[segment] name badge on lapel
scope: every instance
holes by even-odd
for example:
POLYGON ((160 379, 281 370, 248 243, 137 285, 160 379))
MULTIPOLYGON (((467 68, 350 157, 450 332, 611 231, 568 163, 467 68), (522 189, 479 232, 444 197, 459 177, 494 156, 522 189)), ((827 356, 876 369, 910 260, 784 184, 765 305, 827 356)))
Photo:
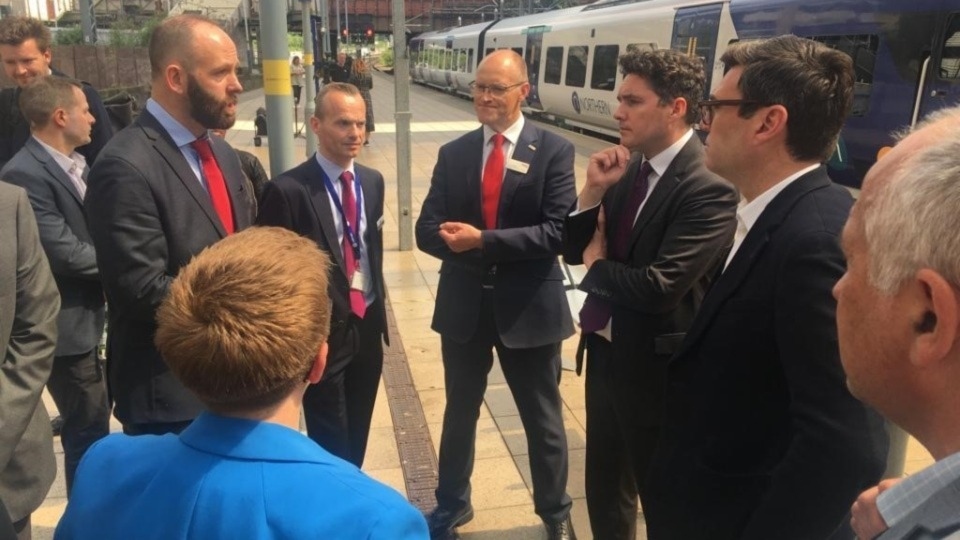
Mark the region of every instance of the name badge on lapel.
POLYGON ((527 174, 529 167, 528 163, 521 162, 511 158, 507 163, 507 169, 517 172, 521 174, 527 174))

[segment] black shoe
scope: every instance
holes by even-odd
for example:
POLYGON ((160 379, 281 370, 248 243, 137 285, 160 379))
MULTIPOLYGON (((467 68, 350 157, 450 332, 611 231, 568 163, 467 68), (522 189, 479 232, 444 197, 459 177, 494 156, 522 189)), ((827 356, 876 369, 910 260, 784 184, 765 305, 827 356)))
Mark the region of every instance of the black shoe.
POLYGON ((60 436, 63 424, 64 423, 62 417, 58 415, 51 420, 51 427, 53 436, 60 436))
POLYGON ((564 520, 554 523, 545 523, 548 540, 576 540, 576 537, 570 516, 568 515, 564 520))
POLYGON ((463 525, 471 521, 475 515, 472 506, 468 506, 456 512, 450 511, 439 506, 426 516, 431 539, 435 540, 451 538, 450 534, 455 528, 463 525))

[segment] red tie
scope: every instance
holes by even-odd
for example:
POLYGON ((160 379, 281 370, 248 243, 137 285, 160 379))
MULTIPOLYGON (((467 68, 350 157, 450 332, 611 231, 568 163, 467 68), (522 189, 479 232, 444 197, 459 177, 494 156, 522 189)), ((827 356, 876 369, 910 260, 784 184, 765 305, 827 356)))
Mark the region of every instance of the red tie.
POLYGON ((359 318, 364 318, 366 305, 362 290, 355 289, 352 285, 354 274, 360 267, 359 261, 357 260, 346 229, 348 225, 354 233, 355 238, 359 239, 360 235, 356 203, 353 191, 353 185, 354 175, 349 171, 345 171, 339 176, 342 186, 342 206, 345 220, 342 246, 348 282, 351 285, 349 295, 352 312, 359 318))
POLYGON ((486 229, 495 229, 497 225, 497 215, 504 170, 504 162, 503 145, 504 137, 501 133, 497 133, 491 138, 494 146, 486 161, 484 168, 482 182, 482 201, 483 215, 486 229))
POLYGON ((222 224, 228 235, 235 231, 231 203, 222 172, 213 154, 211 143, 207 137, 200 137, 190 144, 199 155, 204 178, 206 179, 207 187, 214 208, 220 219, 222 224))

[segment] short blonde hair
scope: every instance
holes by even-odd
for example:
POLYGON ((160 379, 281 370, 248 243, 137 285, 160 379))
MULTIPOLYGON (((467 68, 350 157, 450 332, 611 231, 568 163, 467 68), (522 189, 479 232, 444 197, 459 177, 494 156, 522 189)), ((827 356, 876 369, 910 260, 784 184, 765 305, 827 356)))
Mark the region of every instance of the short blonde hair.
POLYGON ((327 290, 329 259, 314 242, 285 229, 273 227, 255 227, 233 235, 205 249, 180 271, 157 314, 158 325, 155 343, 174 375, 214 412, 239 413, 263 410, 279 403, 307 378, 321 346, 329 334, 331 308, 327 290))

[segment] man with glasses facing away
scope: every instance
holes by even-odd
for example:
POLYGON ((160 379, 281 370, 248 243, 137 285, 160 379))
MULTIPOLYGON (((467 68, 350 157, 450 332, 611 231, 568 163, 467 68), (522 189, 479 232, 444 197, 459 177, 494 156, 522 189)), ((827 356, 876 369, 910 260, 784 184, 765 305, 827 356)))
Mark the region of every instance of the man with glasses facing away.
POLYGON ((474 517, 470 499, 470 478, 473 468, 476 425, 495 348, 507 382, 515 400, 527 437, 536 514, 544 521, 550 539, 575 538, 570 519, 571 499, 566 493, 568 463, 559 389, 561 341, 574 333, 557 258, 564 218, 576 197, 573 169, 575 149, 569 142, 524 120, 519 106, 530 90, 524 60, 511 50, 497 50, 480 63, 473 89, 475 110, 482 127, 447 144, 440 149, 431 184, 416 225, 417 247, 443 261, 432 327, 441 337, 446 393, 446 402, 439 453, 438 506, 428 517, 432 538, 442 538, 474 517))
POLYGON ((791 36, 733 44, 721 58, 728 70, 709 101, 702 104, 702 124, 709 132, 706 142, 706 166, 738 187, 742 196, 733 247, 668 370, 665 421, 646 484, 645 514, 649 539, 755 539, 802 540, 851 537, 845 517, 851 501, 862 490, 878 481, 886 465, 887 441, 880 418, 855 399, 846 388, 838 350, 835 301, 830 291, 846 268, 838 237, 854 200, 845 189, 832 183, 823 164, 831 155, 852 102, 853 70, 850 57, 816 42, 791 36))
POLYGON ((727 182, 707 170, 703 162, 703 146, 690 127, 698 119, 697 105, 705 92, 702 61, 671 50, 629 52, 618 59, 623 76, 614 117, 620 124, 621 144, 591 155, 586 182, 564 228, 564 259, 571 264, 585 264, 588 270, 580 286, 589 296, 580 315, 582 335, 578 366, 578 373, 584 347, 588 357, 586 389, 587 429, 586 466, 586 496, 593 536, 600 540, 636 538, 637 498, 644 504, 644 479, 657 441, 663 414, 663 391, 668 361, 678 347, 733 239, 737 193, 727 182))

